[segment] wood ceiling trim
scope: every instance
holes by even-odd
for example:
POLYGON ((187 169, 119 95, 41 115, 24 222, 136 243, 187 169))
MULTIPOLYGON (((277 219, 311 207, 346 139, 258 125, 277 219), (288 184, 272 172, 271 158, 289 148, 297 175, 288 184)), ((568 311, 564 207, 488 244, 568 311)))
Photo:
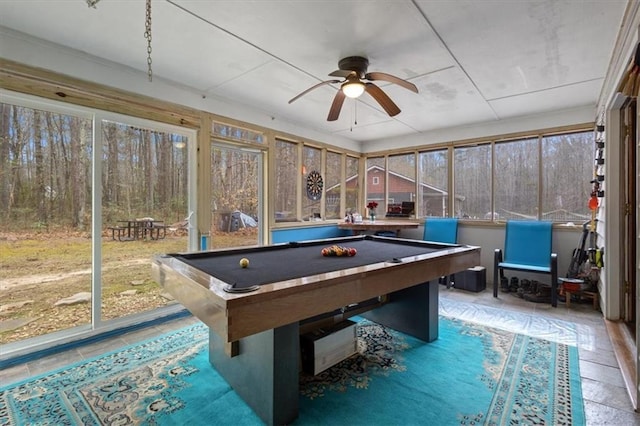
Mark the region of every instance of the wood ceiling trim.
POLYGON ((157 121, 193 129, 201 129, 201 112, 195 109, 114 88, 37 68, 0 58, 0 87, 13 91, 83 106, 157 121))

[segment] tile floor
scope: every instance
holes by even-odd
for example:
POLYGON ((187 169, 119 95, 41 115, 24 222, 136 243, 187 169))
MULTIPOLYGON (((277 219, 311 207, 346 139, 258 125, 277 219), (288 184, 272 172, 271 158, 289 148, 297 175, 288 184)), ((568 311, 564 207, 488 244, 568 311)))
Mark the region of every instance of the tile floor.
MULTIPOLYGON (((556 309, 547 304, 527 302, 512 295, 501 293, 497 299, 493 298, 490 290, 478 293, 441 287, 440 300, 440 310, 443 315, 453 316, 569 344, 578 346, 587 425, 610 425, 623 426, 640 425, 640 414, 634 412, 615 358, 609 337, 601 314, 588 303, 572 303, 569 309, 561 302, 556 309)), ((124 334, 117 337, 42 358, 38 360, 0 370, 0 384, 4 385, 62 367, 169 331, 196 322, 192 316, 124 334)))
POLYGON ((452 316, 550 340, 578 346, 583 395, 587 424, 591 426, 625 426, 640 425, 640 414, 634 411, 621 374, 601 313, 593 308, 591 302, 583 303, 572 302, 568 309, 564 303, 558 303, 558 308, 552 308, 550 304, 529 302, 519 298, 510 293, 499 293, 499 298, 494 298, 490 289, 477 293, 454 289, 447 290, 441 286, 440 299, 440 314, 452 316))

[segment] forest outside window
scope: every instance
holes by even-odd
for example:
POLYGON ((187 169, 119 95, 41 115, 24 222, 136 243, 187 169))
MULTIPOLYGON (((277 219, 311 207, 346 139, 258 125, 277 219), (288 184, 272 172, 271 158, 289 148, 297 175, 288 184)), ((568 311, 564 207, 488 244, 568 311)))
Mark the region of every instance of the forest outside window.
POLYGON ((335 152, 327 151, 326 160, 325 187, 325 219, 339 219, 341 216, 341 186, 342 178, 342 154, 335 152))
POLYGON ((588 202, 590 191, 590 182, 593 178, 593 131, 581 131, 547 135, 542 134, 526 138, 475 146, 454 148, 454 159, 455 215, 461 218, 492 220, 527 219, 572 223, 580 223, 589 219, 588 202))
POLYGON ((274 219, 275 223, 303 222, 341 219, 343 214, 350 209, 356 213, 360 194, 358 175, 360 158, 324 148, 300 142, 287 141, 276 138, 274 156, 275 161, 274 174, 274 219))
POLYGON ((542 138, 542 203, 543 218, 548 220, 573 222, 577 224, 588 220, 591 214, 587 204, 592 188, 594 153, 594 133, 590 131, 546 136, 542 138))
POLYGON ((419 184, 417 209, 423 216, 440 217, 447 217, 449 209, 448 205, 449 201, 448 184, 448 152, 445 148, 433 151, 421 152, 418 155, 419 169, 419 184))
POLYGON ((13 327, 0 331, 0 343, 19 346, 48 345, 60 338, 84 336, 118 319, 122 326, 177 311, 180 307, 163 297, 160 287, 152 279, 147 260, 159 253, 186 251, 189 247, 186 220, 189 208, 189 150, 196 132, 171 126, 35 98, 3 93, 3 101, 0 105, 0 201, 0 232, 13 234, 14 241, 0 242, 5 279, 17 284, 0 290, 0 301, 16 304, 15 308, 5 313, 5 320, 16 320, 13 327), (130 223, 151 223, 155 230, 145 229, 139 234, 129 227, 130 223), (131 235, 123 235, 122 230, 132 231, 131 235), (44 333, 52 336, 42 340, 44 333))
POLYGON ((276 140, 275 147, 275 160, 276 164, 274 177, 275 181, 274 208, 275 222, 292 222, 297 221, 297 200, 298 198, 297 185, 300 168, 298 158, 298 144, 291 142, 280 140, 276 140))
POLYGON ((495 164, 494 173, 495 185, 494 189, 495 203, 494 219, 537 219, 539 185, 540 181, 539 170, 539 162, 538 137, 506 142, 496 143, 494 148, 495 156, 495 164))
POLYGON ((359 207, 360 199, 359 174, 359 165, 360 161, 357 157, 347 156, 346 169, 346 175, 347 177, 345 186, 346 194, 346 211, 355 212, 361 211, 359 207))
POLYGON ((492 166, 491 155, 492 151, 490 143, 476 146, 463 146, 454 148, 454 191, 456 195, 454 206, 456 217, 468 219, 492 219, 491 196, 491 174, 492 166))

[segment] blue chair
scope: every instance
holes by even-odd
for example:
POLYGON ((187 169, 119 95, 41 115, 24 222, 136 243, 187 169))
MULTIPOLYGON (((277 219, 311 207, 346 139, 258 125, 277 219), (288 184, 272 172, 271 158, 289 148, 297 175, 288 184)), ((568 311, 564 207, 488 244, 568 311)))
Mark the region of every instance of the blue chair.
MULTIPOLYGON (((441 243, 457 244, 458 218, 448 218, 430 217, 425 220, 424 229, 423 240, 441 243)), ((441 277, 440 282, 445 284, 449 289, 453 280, 453 274, 449 277, 441 277)))
POLYGON ((558 281, 557 262, 557 254, 552 252, 552 223, 540 221, 509 220, 506 224, 504 251, 504 257, 501 249, 496 249, 494 253, 494 271, 493 296, 498 297, 498 285, 504 277, 504 269, 547 274, 551 275, 551 303, 553 307, 557 307, 557 285, 558 281))
POLYGON ((458 218, 428 218, 425 220, 424 229, 423 240, 444 243, 457 244, 458 218))

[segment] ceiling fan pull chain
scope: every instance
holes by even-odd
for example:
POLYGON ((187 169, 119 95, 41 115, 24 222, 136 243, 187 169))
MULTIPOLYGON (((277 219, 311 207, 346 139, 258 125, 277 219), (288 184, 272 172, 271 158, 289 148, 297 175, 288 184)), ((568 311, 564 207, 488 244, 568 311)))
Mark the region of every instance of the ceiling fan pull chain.
POLYGON ((147 49, 148 57, 147 55, 148 73, 148 78, 151 83, 152 80, 152 60, 151 56, 152 48, 151 43, 152 39, 151 26, 152 22, 151 13, 151 0, 146 0, 146 12, 145 29, 144 36, 147 40, 147 49))
POLYGON ((354 117, 355 115, 354 121, 354 125, 358 126, 357 125, 357 102, 358 104, 357 100, 354 100, 354 117))
POLYGON ((353 126, 356 125, 357 127, 357 102, 354 98, 353 102, 354 101, 352 112, 352 120, 353 124, 350 125, 350 130, 352 133, 353 129, 353 126))

